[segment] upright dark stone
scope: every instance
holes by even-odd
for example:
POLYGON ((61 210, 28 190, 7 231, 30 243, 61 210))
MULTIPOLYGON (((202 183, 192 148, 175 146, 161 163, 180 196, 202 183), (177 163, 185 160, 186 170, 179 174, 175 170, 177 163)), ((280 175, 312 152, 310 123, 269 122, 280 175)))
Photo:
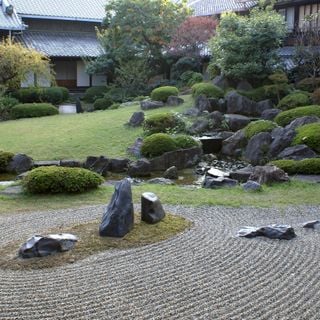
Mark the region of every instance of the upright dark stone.
POLYGON ((269 160, 268 152, 271 144, 272 140, 271 134, 267 132, 262 132, 253 136, 249 141, 247 146, 245 150, 244 157, 248 162, 254 165, 262 165, 268 162, 269 160))
POLYGON ((82 113, 84 112, 82 107, 81 102, 79 98, 77 98, 76 101, 76 113, 82 113))
POLYGON ((100 225, 99 232, 100 236, 121 237, 125 236, 133 228, 134 218, 134 212, 132 198, 131 184, 128 179, 124 179, 116 184, 114 193, 110 202, 107 207, 103 216, 102 221, 100 225))
POLYGON ((211 104, 207 97, 205 95, 201 95, 197 97, 195 101, 195 108, 197 108, 200 112, 209 111, 210 113, 211 109, 211 104))
POLYGON ((142 194, 141 199, 141 220, 148 223, 153 224, 158 222, 162 220, 165 216, 165 212, 160 201, 157 196, 153 193, 149 192, 146 192, 142 194))
POLYGON ((16 154, 9 163, 6 169, 7 172, 10 172, 20 174, 29 170, 33 168, 34 163, 32 158, 24 154, 16 154))
POLYGON ((163 177, 167 179, 174 179, 174 180, 178 179, 178 170, 176 166, 172 166, 170 167, 164 172, 163 177))
POLYGON ((127 150, 128 153, 133 155, 138 158, 142 157, 141 156, 141 149, 143 142, 143 138, 139 137, 138 137, 132 146, 128 147, 127 150))
POLYGON ((227 105, 227 113, 230 114, 239 114, 247 116, 259 116, 262 112, 259 110, 256 102, 251 100, 248 98, 241 95, 237 92, 235 91, 231 91, 225 97, 227 105))
POLYGON ((132 127, 136 127, 141 126, 145 119, 145 115, 144 112, 140 111, 141 112, 134 112, 131 117, 128 123, 128 125, 132 127))
POLYGON ((280 127, 272 130, 271 134, 272 138, 273 139, 269 149, 269 158, 275 158, 281 152, 286 148, 290 146, 296 134, 297 133, 293 130, 280 127))
POLYGON ((222 147, 221 154, 226 156, 237 157, 235 158, 240 157, 242 153, 242 149, 246 146, 247 142, 247 138, 245 136, 244 131, 240 130, 236 132, 231 136, 222 142, 222 147))

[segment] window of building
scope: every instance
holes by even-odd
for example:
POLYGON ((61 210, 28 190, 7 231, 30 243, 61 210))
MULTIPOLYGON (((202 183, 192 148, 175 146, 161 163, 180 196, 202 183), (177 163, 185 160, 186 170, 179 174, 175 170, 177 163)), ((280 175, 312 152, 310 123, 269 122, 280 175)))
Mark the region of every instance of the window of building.
POLYGON ((289 31, 293 31, 294 27, 295 19, 295 12, 294 7, 290 7, 288 8, 280 9, 278 10, 279 14, 281 14, 284 18, 287 24, 288 29, 289 31))
POLYGON ((316 29, 320 28, 320 4, 311 4, 309 5, 304 5, 299 7, 299 28, 302 30, 308 29, 313 28, 311 29, 316 29))

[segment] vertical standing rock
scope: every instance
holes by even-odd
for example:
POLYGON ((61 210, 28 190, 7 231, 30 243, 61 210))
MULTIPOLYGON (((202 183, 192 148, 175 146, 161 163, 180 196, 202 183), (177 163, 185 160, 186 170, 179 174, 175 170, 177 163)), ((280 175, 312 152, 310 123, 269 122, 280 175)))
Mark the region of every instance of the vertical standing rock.
POLYGON ((133 227, 134 219, 134 212, 132 198, 131 184, 128 179, 124 179, 115 185, 115 191, 110 202, 107 207, 103 216, 102 221, 100 225, 99 232, 100 236, 121 237, 125 236, 133 227))
POLYGON ((162 220, 165 216, 165 212, 159 199, 154 193, 148 192, 146 192, 142 194, 141 199, 141 220, 151 224, 154 224, 162 220))

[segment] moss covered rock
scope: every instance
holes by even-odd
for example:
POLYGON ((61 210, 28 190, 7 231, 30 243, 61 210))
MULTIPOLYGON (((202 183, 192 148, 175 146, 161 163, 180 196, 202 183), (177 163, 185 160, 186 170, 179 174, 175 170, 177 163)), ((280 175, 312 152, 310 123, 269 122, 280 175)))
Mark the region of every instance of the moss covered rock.
POLYGON ((277 125, 275 122, 268 120, 259 120, 249 123, 244 129, 245 136, 248 140, 251 138, 255 135, 261 132, 271 132, 275 127, 276 129, 277 125))
POLYGON ((312 123, 300 127, 296 129, 297 133, 293 141, 293 145, 305 144, 306 145, 315 151, 315 152, 320 153, 320 123, 312 123))
POLYGON ((203 95, 207 97, 208 98, 222 98, 224 97, 224 93, 223 90, 216 86, 211 83, 197 83, 192 86, 192 96, 196 98, 197 97, 201 95, 203 95))
POLYGON ((298 92, 294 92, 290 94, 281 99, 278 105, 278 108, 282 110, 287 110, 302 106, 306 106, 310 104, 311 103, 311 99, 308 93, 298 92))

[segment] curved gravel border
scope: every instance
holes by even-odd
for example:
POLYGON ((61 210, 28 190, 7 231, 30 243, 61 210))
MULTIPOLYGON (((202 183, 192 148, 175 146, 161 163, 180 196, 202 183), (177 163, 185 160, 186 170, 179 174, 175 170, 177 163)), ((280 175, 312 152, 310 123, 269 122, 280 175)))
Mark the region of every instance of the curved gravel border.
MULTIPOLYGON (((106 251, 70 265, 46 270, 18 271, 0 270, 0 320, 22 319, 26 320, 67 319, 184 319, 262 319, 319 320, 320 302, 320 232, 302 229, 301 225, 304 221, 320 218, 320 207, 302 207, 282 209, 273 209, 208 207, 194 208, 178 206, 165 206, 167 211, 183 215, 195 222, 192 229, 178 236, 160 243, 134 249, 106 251), (234 237, 237 231, 243 225, 264 225, 270 223, 287 223, 295 227, 298 237, 289 241, 282 241, 259 238, 247 239, 234 237)), ((0 245, 20 238, 22 242, 31 235, 53 227, 62 226, 91 220, 101 216, 103 206, 95 206, 86 208, 0 216, 0 245)))

